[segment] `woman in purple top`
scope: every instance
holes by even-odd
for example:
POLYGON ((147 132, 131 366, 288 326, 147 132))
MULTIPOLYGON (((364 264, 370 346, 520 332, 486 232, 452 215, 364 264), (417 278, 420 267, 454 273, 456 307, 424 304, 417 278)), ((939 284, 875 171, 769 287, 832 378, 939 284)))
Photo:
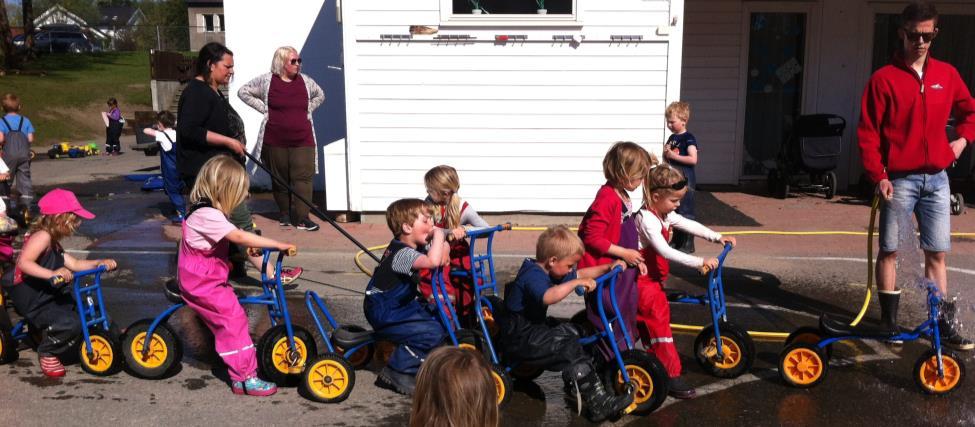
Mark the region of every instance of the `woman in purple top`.
MULTIPOLYGON (((256 150, 273 174, 288 182, 297 194, 310 201, 312 197, 312 179, 318 171, 317 154, 312 112, 324 102, 324 92, 310 77, 300 72, 302 59, 293 47, 286 46, 277 49, 273 57, 271 71, 255 78, 243 86, 238 92, 239 99, 265 116, 257 140, 256 150)), ((310 208, 302 203, 295 203, 295 198, 290 195, 287 188, 272 181, 272 192, 280 213, 279 225, 287 227, 293 224, 300 230, 315 231, 319 226, 308 218, 310 208)))
POLYGON ((106 124, 106 130, 105 155, 116 155, 120 154, 120 135, 121 137, 124 122, 116 98, 113 97, 108 99, 107 103, 108 107, 108 111, 102 114, 106 124))

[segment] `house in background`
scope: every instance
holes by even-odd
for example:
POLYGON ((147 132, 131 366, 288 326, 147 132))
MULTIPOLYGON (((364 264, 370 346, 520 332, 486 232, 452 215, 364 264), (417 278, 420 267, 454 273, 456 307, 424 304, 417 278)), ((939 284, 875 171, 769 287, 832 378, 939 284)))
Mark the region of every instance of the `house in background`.
POLYGON ((146 19, 146 17, 140 8, 128 6, 104 6, 99 8, 99 13, 101 17, 95 28, 108 36, 111 41, 110 48, 114 49, 116 40, 120 40, 126 38, 135 31, 135 26, 143 23, 146 19))
MULTIPOLYGON (((224 17, 224 6, 222 0, 186 0, 188 20, 190 47, 190 51, 197 51, 205 44, 211 42, 225 43, 225 35, 226 27, 224 17)), ((252 2, 242 2, 254 9, 253 13, 259 13, 263 7, 256 7, 252 2)))
POLYGON ((40 30, 47 26, 75 26, 87 35, 90 42, 94 45, 103 46, 110 43, 110 37, 102 31, 89 25, 87 21, 67 9, 59 4, 56 4, 43 12, 34 19, 34 28, 40 30))
MULTIPOLYGON (((735 184, 764 178, 798 114, 833 113, 847 120, 838 175, 841 189, 858 181, 861 171, 855 135, 861 92, 872 71, 885 64, 896 45, 897 16, 907 1, 873 0, 748 1, 737 0, 547 0, 545 14, 533 10, 533 3, 484 0, 476 12, 467 0, 365 0, 336 4, 334 0, 303 1, 280 13, 229 2, 228 46, 235 51, 237 75, 230 92, 267 69, 275 46, 298 46, 304 59, 304 70, 326 88, 326 107, 314 113, 324 168, 316 183, 324 185, 328 210, 381 211, 394 199, 425 194, 421 176, 432 166, 449 163, 460 171, 463 196, 481 211, 584 212, 602 181, 601 160, 607 148, 617 140, 633 140, 658 155, 668 134, 664 125, 664 106, 675 100, 689 101, 693 107, 689 127, 700 143, 699 184, 735 184), (346 131, 323 139, 323 132, 346 131)), ((975 11, 972 0, 940 0, 941 30, 932 54, 955 65, 971 88, 975 85, 975 11)), ((244 112, 249 134, 255 134, 261 117, 232 97, 236 109, 244 112)))

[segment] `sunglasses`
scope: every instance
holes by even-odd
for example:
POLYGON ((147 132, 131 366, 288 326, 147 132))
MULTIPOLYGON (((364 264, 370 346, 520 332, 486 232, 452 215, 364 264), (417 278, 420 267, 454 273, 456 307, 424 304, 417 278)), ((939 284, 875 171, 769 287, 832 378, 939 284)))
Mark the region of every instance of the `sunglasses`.
POLYGON ((664 189, 668 188, 677 191, 684 189, 687 186, 688 182, 686 178, 683 179, 677 182, 666 186, 656 187, 653 189, 664 189))
POLYGON ((937 30, 930 32, 917 32, 904 30, 904 35, 908 41, 915 41, 920 38, 924 43, 930 43, 937 36, 938 32, 937 30))
POLYGON ((302 59, 300 58, 295 58, 290 60, 290 64, 293 65, 301 65, 302 61, 302 59))

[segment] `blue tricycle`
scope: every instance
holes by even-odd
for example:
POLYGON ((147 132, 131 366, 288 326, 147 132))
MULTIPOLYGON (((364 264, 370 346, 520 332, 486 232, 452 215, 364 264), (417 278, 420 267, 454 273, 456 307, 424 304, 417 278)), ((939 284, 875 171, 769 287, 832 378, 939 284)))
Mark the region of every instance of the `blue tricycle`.
MULTIPOLYGON (((110 319, 106 311, 102 291, 101 276, 107 269, 104 265, 93 269, 75 272, 71 290, 82 327, 83 344, 80 348, 80 359, 83 370, 96 376, 107 376, 116 373, 123 368, 123 358, 121 357, 118 328, 110 319)), ((40 339, 40 333, 24 319, 9 329, 5 325, 0 332, 0 363, 11 363, 19 357, 17 346, 20 341, 36 344, 40 339)), ((58 275, 51 280, 52 286, 58 287, 66 284, 58 275)))
MULTIPOLYGON (((293 248, 288 251, 266 249, 260 250, 263 255, 261 280, 262 294, 242 298, 238 299, 241 305, 253 304, 266 306, 272 327, 262 335, 257 344, 257 357, 260 370, 265 378, 280 385, 296 382, 310 355, 317 355, 316 344, 311 334, 305 329, 292 323, 281 279, 282 260, 286 256, 293 256, 297 253, 293 248), (278 255, 274 263, 275 277, 270 280, 265 272, 275 251, 278 255)), ((123 339, 122 349, 129 369, 136 376, 148 379, 160 379, 174 371, 182 357, 182 345, 167 322, 170 316, 186 304, 178 303, 171 306, 154 318, 138 320, 126 329, 123 339)), ((257 249, 252 249, 248 252, 256 254, 257 249)))
POLYGON ((747 331, 727 320, 727 309, 723 284, 723 267, 726 257, 732 248, 732 244, 726 244, 718 257, 718 267, 708 272, 707 292, 705 295, 691 296, 681 293, 668 295, 668 299, 673 302, 703 305, 709 308, 711 323, 698 334, 694 344, 694 353, 698 362, 704 370, 714 376, 724 378, 736 378, 749 370, 754 361, 755 350, 754 343, 747 331))
POLYGON ((940 304, 942 299, 940 292, 934 284, 930 282, 926 284, 928 313, 928 318, 912 331, 893 334, 879 330, 874 330, 864 327, 851 328, 848 323, 825 315, 821 316, 819 328, 807 327, 800 328, 787 337, 786 346, 779 357, 779 374, 786 384, 800 388, 810 388, 820 383, 825 377, 828 371, 832 343, 851 340, 914 341, 924 337, 931 342, 931 347, 914 363, 913 374, 915 382, 924 393, 936 395, 947 395, 964 382, 966 372, 963 359, 942 348, 938 321, 940 304))

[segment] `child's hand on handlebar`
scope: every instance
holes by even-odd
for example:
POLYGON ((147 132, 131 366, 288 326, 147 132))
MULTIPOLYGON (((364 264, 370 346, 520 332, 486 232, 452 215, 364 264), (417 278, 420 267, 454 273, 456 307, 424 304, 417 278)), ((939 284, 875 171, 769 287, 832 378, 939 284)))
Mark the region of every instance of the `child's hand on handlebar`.
POLYGON ((704 260, 703 268, 707 269, 704 271, 711 271, 717 268, 719 263, 717 259, 718 258, 710 258, 704 260))
POLYGON ((624 271, 629 267, 625 260, 615 260, 610 266, 609 272, 610 271, 611 271, 617 267, 619 267, 624 271))
POLYGON ((464 227, 459 226, 455 228, 450 231, 451 235, 454 241, 464 239, 466 236, 466 231, 464 227))
POLYGON ((275 247, 280 251, 290 252, 298 250, 294 244, 286 243, 277 243, 279 244, 275 247))
POLYGON ((105 267, 107 271, 112 271, 116 269, 117 269, 117 262, 113 259, 103 259, 99 261, 98 260, 97 266, 103 266, 105 267))
POLYGON ((723 246, 730 243, 733 248, 736 246, 736 239, 733 237, 722 237, 719 241, 722 245, 723 246))
POLYGON ((67 283, 73 280, 73 272, 65 267, 61 267, 53 271, 52 279, 54 276, 58 276, 63 279, 63 283, 67 283))
POLYGON ((594 279, 578 279, 578 282, 573 286, 573 289, 578 286, 584 287, 586 292, 587 293, 591 292, 596 289, 597 285, 594 279))

